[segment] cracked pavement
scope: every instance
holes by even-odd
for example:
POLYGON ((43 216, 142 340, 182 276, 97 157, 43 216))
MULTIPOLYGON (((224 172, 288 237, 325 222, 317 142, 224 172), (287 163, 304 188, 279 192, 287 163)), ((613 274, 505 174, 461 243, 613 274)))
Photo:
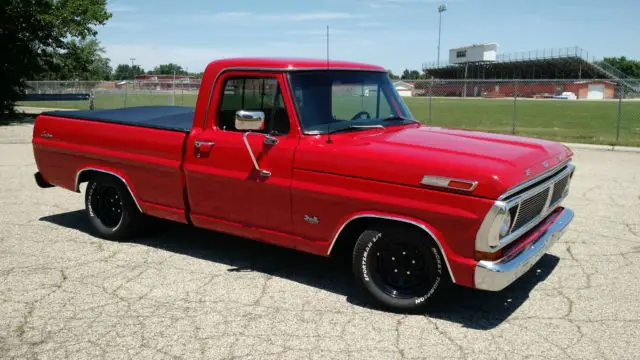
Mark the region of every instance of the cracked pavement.
POLYGON ((368 305, 354 289, 348 268, 329 260, 252 241, 160 221, 145 235, 130 243, 116 243, 93 237, 83 211, 83 195, 55 188, 39 189, 33 180, 35 165, 30 144, 31 124, 0 127, 0 345, 0 359, 413 359, 636 359, 640 353, 640 281, 640 154, 575 149, 577 170, 567 204, 577 215, 564 237, 520 280, 498 294, 455 287, 447 303, 425 315, 401 315, 382 311, 368 305))

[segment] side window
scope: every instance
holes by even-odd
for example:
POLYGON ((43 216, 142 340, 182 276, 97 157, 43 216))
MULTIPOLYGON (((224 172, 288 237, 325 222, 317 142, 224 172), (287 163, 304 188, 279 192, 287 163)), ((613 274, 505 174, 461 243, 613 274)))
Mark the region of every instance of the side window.
POLYGON ((262 132, 277 135, 284 135, 289 133, 290 127, 289 120, 278 84, 277 79, 263 77, 233 77, 226 80, 222 97, 218 118, 218 127, 223 130, 230 131, 240 131, 235 128, 235 114, 238 110, 257 111, 263 111, 265 115, 265 128, 262 132))

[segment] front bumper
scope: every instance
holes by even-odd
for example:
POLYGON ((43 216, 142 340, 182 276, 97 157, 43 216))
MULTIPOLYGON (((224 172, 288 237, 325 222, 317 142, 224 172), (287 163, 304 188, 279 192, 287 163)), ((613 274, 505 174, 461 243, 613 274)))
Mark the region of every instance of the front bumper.
POLYGON ((499 291, 505 288, 533 267, 547 251, 561 237, 574 216, 574 212, 566 208, 560 208, 559 210, 549 215, 549 217, 535 228, 529 236, 533 239, 525 240, 526 245, 496 261, 479 261, 476 266, 474 278, 475 282, 475 287, 482 290, 499 291))

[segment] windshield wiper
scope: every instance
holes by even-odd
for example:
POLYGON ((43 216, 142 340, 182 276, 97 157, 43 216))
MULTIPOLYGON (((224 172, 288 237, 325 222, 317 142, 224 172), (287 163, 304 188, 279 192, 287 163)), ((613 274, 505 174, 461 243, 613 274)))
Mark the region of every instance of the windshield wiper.
POLYGON ((359 129, 376 128, 385 129, 384 126, 380 125, 350 125, 350 126, 343 128, 334 130, 329 132, 329 134, 331 134, 344 131, 355 129, 359 129))
POLYGON ((416 121, 405 117, 396 115, 392 115, 381 120, 384 121, 416 121))

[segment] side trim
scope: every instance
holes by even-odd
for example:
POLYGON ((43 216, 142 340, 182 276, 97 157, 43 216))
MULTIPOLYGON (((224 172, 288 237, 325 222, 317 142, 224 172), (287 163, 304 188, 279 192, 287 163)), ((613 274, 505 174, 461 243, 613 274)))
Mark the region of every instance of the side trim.
POLYGON ((141 213, 144 213, 133 193, 128 183, 119 175, 113 172, 95 168, 85 168, 77 172, 75 182, 75 191, 79 193, 79 179, 82 173, 86 171, 94 171, 103 173, 111 175, 119 179, 124 183, 128 190, 137 207, 141 213))
POLYGON ((418 227, 424 231, 432 237, 437 245, 443 257, 453 284, 456 282, 450 266, 446 255, 437 237, 425 226, 414 221, 402 218, 390 216, 384 216, 372 214, 361 214, 350 218, 345 222, 343 224, 339 229, 332 241, 328 251, 327 256, 329 256, 334 245, 336 241, 346 226, 352 221, 361 218, 377 218, 390 220, 402 222, 406 223, 411 224, 418 227))

